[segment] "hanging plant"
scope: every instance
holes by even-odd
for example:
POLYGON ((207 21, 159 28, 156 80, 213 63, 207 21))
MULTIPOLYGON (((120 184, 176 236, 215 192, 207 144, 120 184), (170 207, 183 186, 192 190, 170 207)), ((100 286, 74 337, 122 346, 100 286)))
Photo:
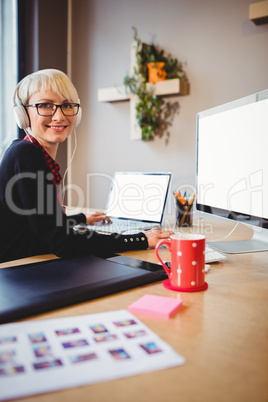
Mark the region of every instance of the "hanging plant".
MULTIPOLYGON (((126 75, 124 78, 124 85, 128 88, 131 93, 137 96, 136 111, 136 116, 137 122, 142 131, 142 140, 150 140, 157 136, 161 137, 165 134, 168 139, 169 135, 168 129, 171 125, 175 115, 179 109, 179 102, 171 103, 166 101, 154 94, 154 90, 153 86, 147 87, 146 84, 149 80, 148 75, 148 63, 156 63, 161 62, 162 64, 154 80, 154 82, 165 79, 180 78, 184 77, 184 73, 180 64, 177 59, 165 54, 164 50, 157 48, 154 43, 150 44, 143 44, 138 35, 137 30, 134 26, 134 39, 136 42, 136 65, 132 76, 126 75)), ((150 68, 158 68, 155 65, 150 68)))
POLYGON ((161 98, 156 96, 153 92, 146 89, 146 82, 144 78, 138 74, 134 74, 132 77, 126 76, 124 80, 124 84, 129 88, 131 93, 136 95, 138 100, 136 104, 136 117, 138 124, 141 129, 142 135, 142 139, 146 140, 150 140, 155 132, 160 128, 160 118, 163 111, 163 106, 164 102, 161 98))

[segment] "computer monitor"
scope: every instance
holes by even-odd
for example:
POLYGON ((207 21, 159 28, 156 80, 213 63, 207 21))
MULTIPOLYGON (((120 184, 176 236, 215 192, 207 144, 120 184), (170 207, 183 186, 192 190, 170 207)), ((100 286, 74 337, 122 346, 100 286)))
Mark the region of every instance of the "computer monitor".
POLYGON ((213 246, 219 250, 228 253, 238 253, 268 250, 268 90, 266 90, 202 112, 197 114, 197 136, 196 205, 197 210, 240 222, 249 225, 254 229, 252 238, 245 241, 229 241, 213 242, 213 246))

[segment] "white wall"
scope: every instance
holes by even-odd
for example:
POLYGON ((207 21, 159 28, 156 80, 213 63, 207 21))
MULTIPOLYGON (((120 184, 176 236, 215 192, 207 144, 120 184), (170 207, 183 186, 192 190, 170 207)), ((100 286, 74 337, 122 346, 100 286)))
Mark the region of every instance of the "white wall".
POLYGON ((72 181, 86 194, 87 174, 94 173, 98 179, 90 180, 88 188, 90 195, 85 202, 86 206, 104 208, 109 184, 103 175, 111 175, 115 170, 162 171, 171 170, 174 175, 172 190, 185 183, 194 185, 195 177, 195 120, 197 112, 268 88, 268 25, 257 26, 248 19, 249 5, 254 0, 78 0, 73 2, 73 34, 72 77, 79 93, 83 109, 83 120, 77 130, 78 146, 72 166, 72 181), (124 75, 129 71, 129 50, 133 35, 132 26, 137 27, 139 35, 143 41, 148 42, 152 40, 185 64, 184 68, 190 81, 190 96, 174 96, 169 100, 180 101, 180 110, 170 131, 170 139, 167 145, 164 138, 149 142, 130 140, 129 115, 129 102, 97 103, 97 89, 122 84, 124 75))

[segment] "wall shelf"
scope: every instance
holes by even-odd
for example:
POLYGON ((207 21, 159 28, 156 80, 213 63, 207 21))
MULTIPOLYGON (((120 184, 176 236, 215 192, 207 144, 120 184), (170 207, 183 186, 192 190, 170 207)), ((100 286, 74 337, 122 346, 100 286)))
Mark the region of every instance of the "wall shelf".
POLYGON ((125 87, 126 86, 113 86, 115 87, 103 88, 98 90, 98 102, 109 102, 120 101, 129 100, 130 98, 130 94, 125 87))
POLYGON ((257 25, 267 24, 268 22, 268 1, 266 0, 267 1, 262 1, 255 3, 250 4, 249 7, 249 18, 257 25))
MULTIPOLYGON (((159 96, 170 95, 174 94, 181 95, 185 95, 189 94, 189 86, 188 82, 176 78, 162 81, 154 84, 147 83, 148 90, 153 88, 154 93, 159 96)), ((123 86, 116 86, 108 88, 98 89, 98 102, 110 102, 119 101, 130 100, 131 96, 132 96, 127 89, 123 86)))

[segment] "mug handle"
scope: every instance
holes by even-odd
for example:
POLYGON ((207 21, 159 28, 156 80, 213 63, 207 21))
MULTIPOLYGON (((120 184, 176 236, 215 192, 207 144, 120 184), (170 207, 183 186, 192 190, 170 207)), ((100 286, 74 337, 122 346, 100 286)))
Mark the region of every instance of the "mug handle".
POLYGON ((168 276, 170 279, 170 275, 171 271, 162 260, 160 256, 159 257, 159 252, 158 250, 161 245, 166 244, 168 246, 169 252, 170 250, 171 242, 168 240, 162 240, 158 242, 155 248, 155 252, 158 259, 162 265, 168 276))

